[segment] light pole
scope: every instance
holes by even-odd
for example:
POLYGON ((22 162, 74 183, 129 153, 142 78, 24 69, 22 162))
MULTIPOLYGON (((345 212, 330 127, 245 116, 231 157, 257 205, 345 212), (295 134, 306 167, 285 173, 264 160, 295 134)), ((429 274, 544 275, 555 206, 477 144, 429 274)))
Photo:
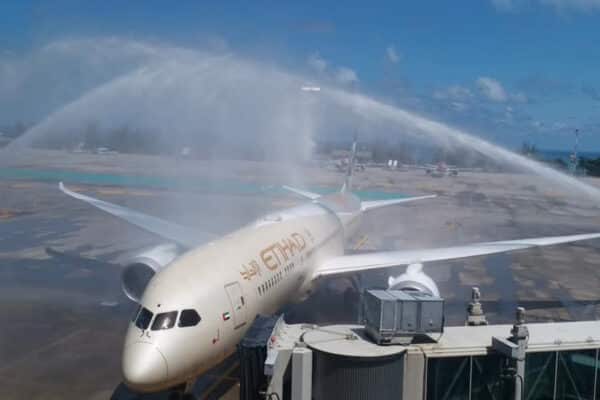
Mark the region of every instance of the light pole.
POLYGON ((571 156, 570 171, 572 175, 576 175, 578 170, 578 153, 579 137, 580 133, 578 128, 577 127, 574 131, 575 137, 575 141, 572 155, 571 156))

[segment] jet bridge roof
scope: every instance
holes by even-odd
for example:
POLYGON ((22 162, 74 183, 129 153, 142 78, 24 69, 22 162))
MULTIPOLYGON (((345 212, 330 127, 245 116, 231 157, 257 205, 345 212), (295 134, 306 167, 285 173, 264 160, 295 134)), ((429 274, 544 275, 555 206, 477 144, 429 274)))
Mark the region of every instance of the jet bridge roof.
MULTIPOLYGON (((429 357, 475 356, 487 354, 492 345, 492 337, 508 338, 513 325, 503 325, 465 326, 456 326, 446 327, 443 334, 431 336, 438 342, 416 343, 405 346, 384 346, 384 353, 395 353, 392 347, 399 347, 410 353, 423 353, 429 357)), ((583 321, 577 322, 526 323, 530 335, 527 352, 578 350, 600 348, 600 321, 583 321)), ((318 327, 304 324, 291 325, 281 324, 279 331, 276 344, 293 347, 295 342, 299 341, 302 335, 308 332, 313 332, 306 337, 315 340, 325 332, 336 332, 336 337, 331 337, 326 346, 322 344, 316 347, 326 347, 329 352, 353 353, 357 351, 357 342, 354 337, 350 341, 343 333, 347 333, 348 337, 355 336, 357 331, 362 329, 362 325, 343 325, 318 327)), ((364 352, 369 346, 360 349, 364 352)), ((360 334, 360 340, 365 340, 360 334)), ((373 356, 379 355, 374 352, 373 356)))
MULTIPOLYGON (((577 322, 526 323, 529 332, 528 352, 574 350, 600 347, 600 321, 583 321, 577 322)), ((508 338, 513 325, 505 325, 463 326, 447 327, 437 343, 414 344, 406 347, 409 352, 423 352, 430 357, 462 356, 469 355, 484 355, 491 346, 491 340, 492 336, 508 338)))

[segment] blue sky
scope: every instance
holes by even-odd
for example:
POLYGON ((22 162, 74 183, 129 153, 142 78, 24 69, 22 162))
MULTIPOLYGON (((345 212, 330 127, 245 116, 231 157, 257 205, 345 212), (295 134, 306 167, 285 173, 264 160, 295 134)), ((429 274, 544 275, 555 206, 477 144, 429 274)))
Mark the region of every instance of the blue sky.
MULTIPOLYGON (((467 128, 493 140, 514 147, 526 139, 543 148, 568 148, 572 142, 572 130, 581 129, 583 147, 588 150, 600 150, 600 0, 473 0, 457 2, 422 1, 416 2, 324 2, 320 1, 286 2, 175 2, 157 1, 129 2, 105 1, 4 1, 0 6, 0 61, 24 59, 35 49, 60 38, 113 36, 173 43, 185 47, 223 46, 236 52, 275 63, 318 79, 325 78, 458 126, 467 128)), ((44 110, 28 118, 39 119, 44 110)))

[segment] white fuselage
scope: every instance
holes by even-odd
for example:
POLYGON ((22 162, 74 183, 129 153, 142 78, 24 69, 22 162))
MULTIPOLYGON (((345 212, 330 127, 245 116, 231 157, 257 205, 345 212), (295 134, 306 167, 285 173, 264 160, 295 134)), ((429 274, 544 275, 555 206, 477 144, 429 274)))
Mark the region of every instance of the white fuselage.
POLYGON ((313 287, 313 272, 318 265, 327 259, 344 254, 344 239, 353 233, 360 219, 360 203, 353 195, 337 194, 324 199, 323 204, 311 203, 268 215, 223 238, 187 252, 154 276, 147 286, 140 304, 153 314, 153 320, 160 313, 194 309, 202 319, 197 325, 154 330, 151 322, 145 330, 131 323, 127 334, 123 357, 123 371, 126 383, 134 389, 145 391, 154 391, 188 381, 210 368, 235 351, 236 347, 258 314, 270 315, 287 303, 300 300, 309 295, 313 287))

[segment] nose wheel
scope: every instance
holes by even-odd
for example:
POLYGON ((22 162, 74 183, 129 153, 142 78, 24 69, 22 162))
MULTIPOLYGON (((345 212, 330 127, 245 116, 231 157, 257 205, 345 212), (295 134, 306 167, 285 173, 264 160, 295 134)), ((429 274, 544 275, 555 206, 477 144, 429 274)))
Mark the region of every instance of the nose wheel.
POLYGON ((185 383, 172 388, 168 396, 168 400, 197 400, 192 391, 193 383, 185 383))

